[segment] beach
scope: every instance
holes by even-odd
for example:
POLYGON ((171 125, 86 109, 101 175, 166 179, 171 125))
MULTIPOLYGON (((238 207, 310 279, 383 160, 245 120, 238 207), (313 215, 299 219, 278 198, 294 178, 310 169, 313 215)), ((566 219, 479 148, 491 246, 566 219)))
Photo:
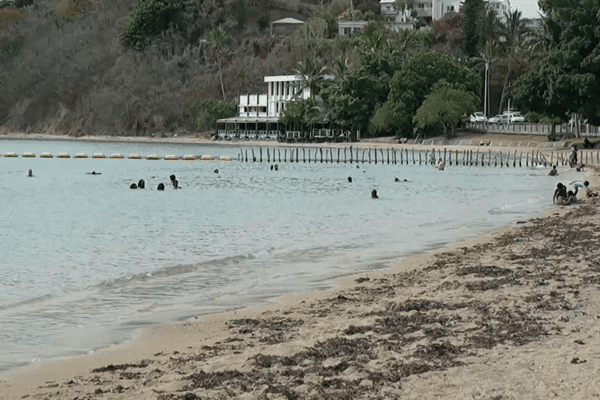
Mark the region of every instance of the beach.
MULTIPOLYGON (((0 380, 0 399, 36 398, 81 399, 362 399, 402 399, 469 398, 494 399, 540 398, 589 398, 600 395, 597 372, 600 362, 594 356, 599 343, 597 332, 600 319, 598 290, 598 198, 580 194, 581 204, 574 206, 557 206, 549 213, 493 232, 476 240, 454 244, 432 252, 413 256, 387 269, 346 278, 330 289, 284 297, 277 302, 264 306, 199 317, 196 323, 148 329, 124 345, 57 362, 41 363, 0 380)), ((600 185, 599 172, 590 170, 585 176, 593 189, 600 185)))

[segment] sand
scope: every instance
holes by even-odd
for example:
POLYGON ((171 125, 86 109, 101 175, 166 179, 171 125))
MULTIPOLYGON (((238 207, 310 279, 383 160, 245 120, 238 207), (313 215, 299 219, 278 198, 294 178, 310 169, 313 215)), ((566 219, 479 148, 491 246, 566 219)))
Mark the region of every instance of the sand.
MULTIPOLYGON (((84 357, 41 363, 0 379, 0 399, 361 399, 587 399, 600 396, 600 290, 600 239, 599 197, 586 197, 583 192, 579 206, 558 206, 550 213, 493 232, 477 240, 454 244, 433 252, 412 256, 388 269, 344 279, 331 289, 287 297, 266 306, 201 317, 197 323, 146 330, 131 342, 84 357)), ((600 172, 591 170, 582 175, 596 188, 600 187, 600 172)))

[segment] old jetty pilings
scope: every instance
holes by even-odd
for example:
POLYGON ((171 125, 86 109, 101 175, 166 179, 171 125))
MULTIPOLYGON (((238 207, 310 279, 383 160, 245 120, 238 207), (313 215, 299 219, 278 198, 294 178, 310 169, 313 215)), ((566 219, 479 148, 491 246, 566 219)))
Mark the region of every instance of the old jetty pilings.
MULTIPOLYGON (((440 158, 448 165, 454 165, 484 167, 524 167, 560 165, 568 165, 568 157, 566 151, 553 151, 546 155, 538 149, 532 149, 525 152, 518 150, 507 149, 506 151, 498 150, 449 149, 383 148, 372 148, 348 146, 335 148, 321 147, 297 147, 280 149, 276 147, 258 147, 259 157, 255 157, 255 149, 251 149, 252 156, 248 157, 248 149, 240 149, 238 160, 246 162, 262 162, 264 151, 267 161, 291 162, 326 163, 355 163, 431 165, 437 163, 440 158)), ((579 163, 600 165, 600 150, 595 150, 580 151, 579 163)))

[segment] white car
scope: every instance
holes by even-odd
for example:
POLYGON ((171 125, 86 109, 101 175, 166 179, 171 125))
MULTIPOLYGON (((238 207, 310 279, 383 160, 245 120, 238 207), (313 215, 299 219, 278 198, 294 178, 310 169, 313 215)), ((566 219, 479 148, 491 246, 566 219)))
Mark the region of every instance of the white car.
POLYGON ((510 112, 509 114, 508 112, 509 119, 509 123, 514 123, 525 122, 525 119, 520 112, 510 112))
POLYGON ((499 114, 495 116, 488 119, 488 122, 491 123, 500 123, 501 121, 502 114, 499 114))
POLYGON ((487 119, 483 112, 474 112, 470 117, 470 122, 487 122, 487 119))

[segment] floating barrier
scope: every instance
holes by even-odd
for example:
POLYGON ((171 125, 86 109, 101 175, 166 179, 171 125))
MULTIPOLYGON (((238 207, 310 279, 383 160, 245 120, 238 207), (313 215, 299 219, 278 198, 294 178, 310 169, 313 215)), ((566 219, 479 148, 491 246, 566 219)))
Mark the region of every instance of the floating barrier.
POLYGON ((114 153, 110 155, 110 159, 122 159, 125 157, 122 154, 114 153))
POLYGON ((212 161, 214 160, 214 156, 208 155, 204 155, 199 158, 203 161, 212 161))
POLYGON ((75 158, 82 159, 87 159, 88 157, 88 155, 84 153, 77 153, 75 156, 75 158))
POLYGON ((184 160, 189 160, 187 161, 193 160, 197 160, 197 157, 193 155, 186 155, 181 158, 184 160))
POLYGON ((167 155, 163 158, 166 160, 179 160, 179 157, 175 155, 167 155))
POLYGON ((127 157, 130 159, 142 159, 142 156, 139 154, 131 154, 127 157))
POLYGON ((219 159, 221 161, 227 162, 232 161, 232 158, 228 156, 220 156, 219 159))
POLYGON ((105 159, 106 157, 106 155, 102 153, 94 153, 92 156, 92 158, 97 159, 105 159))
POLYGON ((70 153, 58 153, 57 156, 57 158, 71 158, 71 157, 70 153))
POLYGON ((151 154, 152 155, 148 155, 147 154, 146 159, 151 160, 158 160, 161 158, 157 155, 151 154))
POLYGON ((18 155, 16 152, 15 152, 8 152, 3 155, 6 157, 14 158, 19 156, 18 155))
POLYGON ((25 158, 35 158, 36 156, 36 154, 31 152, 27 152, 23 153, 22 157, 25 158))
POLYGON ((40 158, 53 158, 53 154, 48 152, 44 152, 40 154, 40 158))

